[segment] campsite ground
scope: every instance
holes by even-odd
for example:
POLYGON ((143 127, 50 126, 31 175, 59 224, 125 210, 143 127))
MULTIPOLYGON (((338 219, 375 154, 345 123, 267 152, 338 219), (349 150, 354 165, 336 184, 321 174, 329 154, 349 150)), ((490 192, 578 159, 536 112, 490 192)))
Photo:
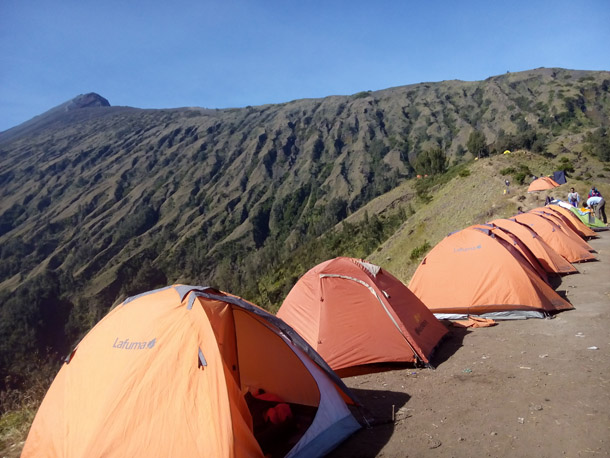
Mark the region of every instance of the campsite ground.
MULTIPOLYGON (((610 230, 589 242, 597 252, 597 261, 576 265, 580 273, 564 277, 556 291, 564 293, 575 308, 549 319, 500 322, 497 326, 467 330, 453 327, 439 348, 435 360, 436 370, 409 368, 347 378, 346 382, 379 422, 370 428, 359 431, 333 452, 332 457, 468 457, 475 456, 508 457, 528 456, 549 457, 610 456, 610 230)), ((452 287, 449 282, 438 287, 452 287)))

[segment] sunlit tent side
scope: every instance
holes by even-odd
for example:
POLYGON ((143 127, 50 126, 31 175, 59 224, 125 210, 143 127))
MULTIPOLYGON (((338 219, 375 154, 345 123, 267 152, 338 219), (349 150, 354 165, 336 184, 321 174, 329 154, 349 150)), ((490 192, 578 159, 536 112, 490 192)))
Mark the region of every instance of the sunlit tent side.
POLYGON ((558 205, 549 205, 535 210, 537 210, 550 213, 561 219, 561 221, 585 240, 587 240, 593 237, 597 237, 597 234, 578 219, 575 214, 566 209, 565 209, 558 205))
POLYGON ((548 284, 544 282, 515 248, 489 231, 468 228, 449 235, 434 247, 424 258, 411 279, 408 287, 440 318, 459 319, 469 315, 476 315, 497 319, 540 318, 557 311, 571 309, 571 305, 554 291, 548 284))
POLYGON ((579 236, 577 241, 569 236, 554 223, 540 215, 528 212, 516 215, 513 218, 518 222, 526 225, 536 232, 539 236, 557 252, 571 263, 587 261, 595 259, 595 255, 590 252, 588 248, 581 246, 582 239, 579 236))
POLYGON ((578 271, 574 266, 552 248, 527 225, 518 223, 515 219, 497 219, 489 222, 508 231, 518 237, 522 242, 526 244, 539 261, 547 273, 564 274, 577 273, 578 271))
POLYGON ((391 274, 377 266, 358 259, 340 257, 320 263, 303 275, 288 294, 277 314, 315 348, 331 367, 341 375, 350 373, 349 368, 359 367, 359 373, 366 372, 367 366, 375 363, 416 362, 429 363, 431 354, 447 330, 408 288, 391 274))
POLYGON ((587 237, 592 232, 597 237, 597 232, 595 232, 595 228, 605 227, 602 221, 595 217, 594 213, 590 210, 583 212, 577 208, 565 202, 559 202, 556 204, 548 206, 556 211, 560 212, 566 216, 572 218, 572 222, 580 229, 584 231, 583 227, 591 231, 587 233, 587 237), (596 218, 598 223, 595 222, 596 218), (577 224, 580 223, 580 226, 577 224))
POLYGON ((584 238, 580 233, 573 229, 571 225, 567 223, 563 220, 562 215, 559 215, 552 211, 541 207, 542 208, 530 210, 528 213, 533 213, 539 215, 552 222, 562 231, 572 239, 576 243, 583 248, 593 252, 593 249, 590 244, 587 243, 584 238))
POLYGON ((312 348, 281 320, 240 298, 208 288, 176 285, 127 299, 108 314, 85 336, 62 367, 47 393, 35 418, 23 450, 23 457, 105 457, 109 456, 132 457, 172 456, 179 457, 262 457, 267 453, 293 457, 323 455, 360 427, 344 401, 353 402, 349 390, 312 348), (264 442, 256 426, 263 424, 252 407, 251 394, 260 394, 261 389, 281 400, 301 428, 270 442, 264 442))
POLYGON ((532 192, 541 191, 545 190, 552 189, 559 186, 554 180, 548 177, 540 177, 531 182, 528 188, 527 192, 532 192))
POLYGON ((470 226, 470 228, 477 228, 490 231, 495 236, 500 238, 514 247, 523 257, 545 282, 549 283, 548 275, 546 271, 532 252, 519 238, 507 231, 490 223, 470 226))

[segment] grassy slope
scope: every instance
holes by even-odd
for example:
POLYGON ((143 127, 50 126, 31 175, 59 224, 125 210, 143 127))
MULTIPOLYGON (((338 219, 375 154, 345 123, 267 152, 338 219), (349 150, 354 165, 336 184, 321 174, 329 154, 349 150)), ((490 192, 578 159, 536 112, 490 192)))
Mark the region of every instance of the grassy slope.
MULTIPOLYGON (((558 169, 560 157, 550 160, 541 156, 521 151, 506 155, 502 155, 471 162, 467 167, 471 175, 465 177, 457 175, 447 183, 433 188, 430 193, 433 200, 426 205, 416 198, 412 203, 415 213, 380 247, 368 257, 370 261, 380 265, 407 284, 417 267, 421 258, 415 261, 409 260, 412 250, 423 245, 426 241, 433 247, 448 234, 474 224, 483 223, 496 218, 510 217, 517 212, 517 207, 521 206, 526 210, 543 205, 547 194, 566 200, 570 185, 574 186, 583 198, 593 184, 597 185, 603 195, 610 195, 610 171, 603 169, 603 165, 591 158, 582 158, 578 160, 576 155, 565 154, 575 165, 575 173, 580 179, 569 178, 567 183, 552 191, 527 194, 528 180, 522 185, 515 185, 511 177, 504 176, 499 172, 503 169, 525 163, 535 175, 547 175, 558 169), (510 194, 504 194, 504 181, 507 177, 511 181, 510 194), (597 169, 604 177, 595 176, 587 179, 588 172, 597 169)), ((411 182, 371 202, 367 208, 370 213, 389 206, 400 198, 400 193, 409 194, 413 192, 411 182)))

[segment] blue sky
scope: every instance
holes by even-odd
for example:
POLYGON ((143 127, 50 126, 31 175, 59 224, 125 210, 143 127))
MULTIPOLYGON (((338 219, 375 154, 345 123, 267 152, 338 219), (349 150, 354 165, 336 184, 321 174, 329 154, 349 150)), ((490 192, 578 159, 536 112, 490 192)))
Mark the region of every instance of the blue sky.
POLYGON ((214 108, 237 107, 353 93, 415 83, 456 79, 476 81, 498 74, 541 67, 558 67, 588 70, 610 70, 610 0, 450 1, 343 1, 175 0, 171 1, 146 0, 0 0, 0 131, 6 130, 80 94, 95 91, 113 104, 147 108, 169 108, 192 106, 214 108))

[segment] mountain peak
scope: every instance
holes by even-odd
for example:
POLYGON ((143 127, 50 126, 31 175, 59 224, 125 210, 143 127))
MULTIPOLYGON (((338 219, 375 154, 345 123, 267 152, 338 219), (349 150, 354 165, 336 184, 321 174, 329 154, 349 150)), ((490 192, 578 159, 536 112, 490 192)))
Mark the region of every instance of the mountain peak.
POLYGON ((65 111, 70 111, 76 109, 92 107, 110 107, 108 100, 96 93, 90 92, 92 93, 83 94, 79 95, 68 102, 65 107, 65 111))
POLYGON ((108 100, 96 93, 91 92, 86 94, 81 94, 68 101, 61 104, 21 124, 6 131, 2 132, 2 140, 7 141, 34 129, 38 129, 51 123, 62 117, 65 113, 73 113, 80 109, 86 108, 109 107, 111 106, 108 100))

